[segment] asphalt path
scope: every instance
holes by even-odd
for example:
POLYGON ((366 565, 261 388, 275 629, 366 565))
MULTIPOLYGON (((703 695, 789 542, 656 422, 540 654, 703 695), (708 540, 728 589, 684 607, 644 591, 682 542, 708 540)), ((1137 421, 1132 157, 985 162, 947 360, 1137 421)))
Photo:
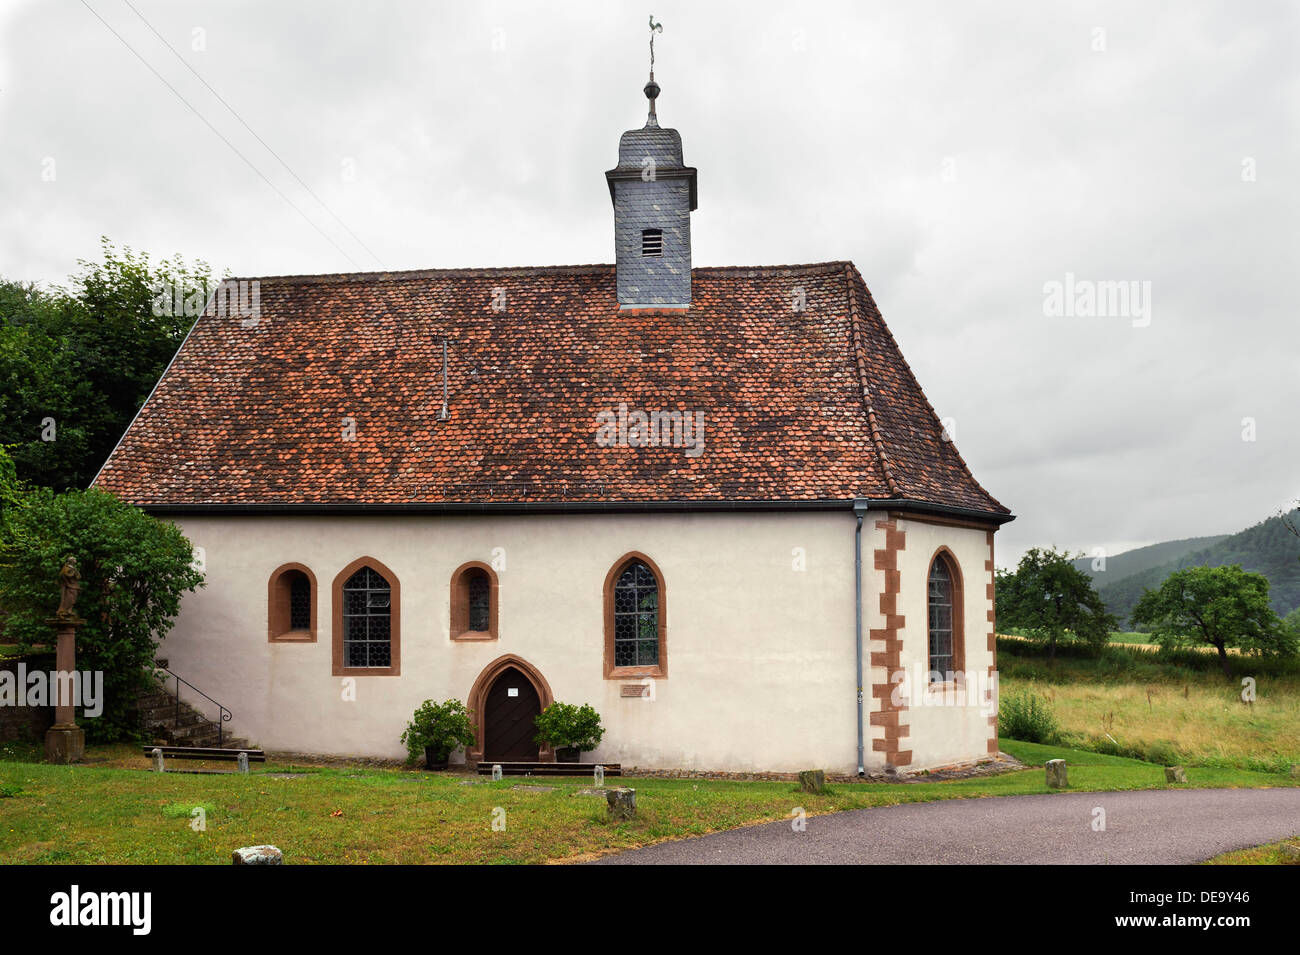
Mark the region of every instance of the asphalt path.
POLYGON ((801 832, 792 820, 748 827, 626 851, 595 860, 595 864, 1179 864, 1197 863, 1223 852, 1269 843, 1300 834, 1300 788, 1270 789, 1203 789, 1051 794, 947 800, 850 811, 807 817, 801 832))

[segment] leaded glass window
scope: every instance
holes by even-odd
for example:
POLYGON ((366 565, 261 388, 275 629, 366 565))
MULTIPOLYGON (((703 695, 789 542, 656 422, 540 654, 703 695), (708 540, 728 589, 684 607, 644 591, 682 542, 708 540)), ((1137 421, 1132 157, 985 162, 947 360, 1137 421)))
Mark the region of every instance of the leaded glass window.
POLYGON ((362 567, 348 579, 343 588, 344 612, 344 666, 351 668, 377 667, 386 668, 391 666, 391 589, 388 581, 379 573, 368 567, 362 567))
POLYGON ((291 572, 290 587, 290 630, 308 630, 311 626, 311 584, 306 575, 300 572, 291 572))
POLYGON ((469 631, 486 632, 490 629, 490 597, 491 587, 488 573, 480 568, 472 568, 467 571, 469 623, 469 631))
POLYGON ((931 681, 942 681, 953 669, 953 585, 952 576, 945 560, 938 556, 931 565, 928 583, 929 668, 931 681))
POLYGON ((659 663, 659 587, 654 573, 641 561, 633 561, 621 572, 614 589, 614 666, 653 666, 659 663))

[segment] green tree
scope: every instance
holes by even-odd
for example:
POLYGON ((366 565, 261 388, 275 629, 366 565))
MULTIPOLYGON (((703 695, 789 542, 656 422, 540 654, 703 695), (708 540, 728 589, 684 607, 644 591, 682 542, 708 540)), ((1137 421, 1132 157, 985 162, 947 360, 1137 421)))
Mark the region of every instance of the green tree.
POLYGON ((79 473, 89 456, 88 417, 77 413, 80 408, 93 408, 90 385, 78 376, 75 359, 58 332, 65 323, 66 299, 26 283, 0 282, 0 426, 9 442, 17 472, 36 484, 63 484, 66 477, 79 473))
POLYGON ((24 486, 17 476, 15 465, 11 457, 4 446, 0 445, 0 523, 7 509, 20 503, 25 492, 24 486))
POLYGON ((1115 618, 1106 612, 1105 605, 1093 587, 1091 578, 1071 564, 1072 555, 1053 549, 1032 548, 1023 556, 1014 572, 996 575, 996 608, 999 622, 1025 631, 1031 636, 1048 644, 1050 660, 1054 661, 1058 642, 1083 641, 1096 648, 1102 647, 1118 624, 1115 618))
POLYGON ((101 262, 80 261, 80 272, 70 278, 68 288, 46 291, 22 282, 0 282, 0 432, 15 442, 12 453, 21 478, 60 490, 88 485, 165 369, 203 305, 212 274, 205 262, 186 263, 178 257, 153 264, 147 255, 115 247, 104 238, 101 262), (178 287, 190 295, 170 295, 178 287))
POLYGON ((47 621, 60 603, 59 570, 66 555, 77 557, 82 583, 75 612, 87 622, 78 629, 76 646, 78 670, 104 672, 104 713, 83 723, 89 739, 103 741, 133 737, 138 729, 134 711, 136 693, 144 684, 157 647, 178 614, 182 595, 201 586, 203 577, 195 567, 191 544, 174 525, 160 521, 98 489, 57 494, 47 488, 35 488, 14 505, 6 507, 0 520, 0 603, 5 609, 7 638, 26 648, 51 642, 53 632, 47 621))
POLYGON ((1282 619, 1282 625, 1285 631, 1296 645, 1300 646, 1300 607, 1296 607, 1282 619))
POLYGON ((1209 645, 1216 648, 1225 675, 1232 676, 1227 648, 1234 647, 1263 654, 1295 653, 1295 643, 1270 604, 1268 578, 1262 574, 1246 572, 1238 565, 1216 567, 1191 567, 1171 573, 1158 589, 1145 591, 1131 615, 1133 623, 1150 627, 1157 642, 1164 646, 1209 645))

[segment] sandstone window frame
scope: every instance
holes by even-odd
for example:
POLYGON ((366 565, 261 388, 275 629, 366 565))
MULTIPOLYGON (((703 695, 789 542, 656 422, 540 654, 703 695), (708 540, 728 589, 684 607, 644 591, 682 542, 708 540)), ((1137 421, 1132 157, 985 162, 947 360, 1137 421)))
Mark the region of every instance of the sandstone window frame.
POLYGON ((401 596, 400 579, 390 568, 373 557, 363 556, 352 561, 334 577, 332 587, 332 675, 337 676, 358 676, 371 677, 400 676, 401 596), (389 667, 347 667, 344 651, 345 634, 344 587, 348 580, 364 566, 384 577, 390 588, 389 623, 390 663, 389 667))
POLYGON ((666 679, 668 675, 668 654, 666 580, 658 565, 647 555, 638 551, 632 551, 616 559, 606 577, 603 590, 604 642, 603 666, 605 679, 628 679, 643 678, 666 679), (657 592, 657 626, 658 648, 657 661, 654 665, 620 666, 615 665, 615 588, 623 572, 632 564, 638 562, 642 564, 654 575, 657 592))
POLYGON ((480 561, 468 561, 457 568, 452 574, 450 597, 450 637, 452 641, 478 642, 495 641, 499 636, 498 624, 499 618, 499 579, 494 569, 487 563, 480 561), (471 630, 471 585, 477 573, 485 574, 488 584, 487 630, 471 630))
POLYGON ((318 619, 317 615, 318 595, 317 580, 309 566, 297 562, 290 562, 281 565, 274 570, 268 579, 268 643, 316 643, 318 638, 318 619), (294 581, 304 579, 308 584, 309 616, 308 627, 293 627, 292 594, 294 581))

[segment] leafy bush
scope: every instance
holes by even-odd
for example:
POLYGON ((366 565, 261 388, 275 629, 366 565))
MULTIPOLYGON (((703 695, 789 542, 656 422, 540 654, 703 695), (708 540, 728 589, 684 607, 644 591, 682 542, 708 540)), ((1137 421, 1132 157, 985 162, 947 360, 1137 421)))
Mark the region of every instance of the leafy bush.
POLYGON ((534 740, 540 744, 550 744, 556 748, 571 747, 583 752, 591 751, 597 748, 604 734, 599 715, 588 703, 580 707, 559 702, 553 702, 534 720, 539 732, 534 740))
POLYGON ((1059 737, 1059 726, 1047 700, 1038 694, 1027 691, 1006 696, 1000 700, 998 715, 998 735, 1021 741, 1049 744, 1054 743, 1059 737))
POLYGON ((401 741, 408 749, 408 763, 414 763, 428 747, 441 763, 457 746, 471 746, 475 740, 474 729, 469 712, 462 701, 449 699, 440 704, 425 700, 416 710, 411 721, 401 735, 401 741))

